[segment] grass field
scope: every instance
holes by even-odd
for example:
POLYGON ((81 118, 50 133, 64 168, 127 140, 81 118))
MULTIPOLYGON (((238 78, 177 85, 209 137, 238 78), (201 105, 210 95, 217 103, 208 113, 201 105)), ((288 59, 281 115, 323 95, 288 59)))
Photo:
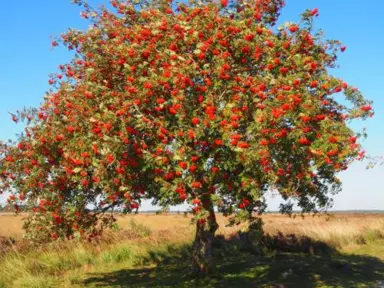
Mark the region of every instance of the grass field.
POLYGON ((329 217, 289 218, 285 216, 270 214, 263 216, 266 231, 270 236, 270 242, 262 254, 243 249, 237 231, 243 227, 224 227, 228 220, 221 216, 217 217, 220 227, 214 246, 215 271, 205 279, 196 280, 189 275, 189 256, 195 228, 190 223, 190 218, 175 214, 165 215, 156 215, 144 214, 124 216, 118 216, 119 229, 107 233, 96 243, 56 243, 40 248, 32 248, 22 238, 22 217, 11 214, 0 214, 0 287, 169 287, 360 287, 384 287, 384 214, 334 214, 329 217), (9 241, 9 236, 16 241, 9 241))

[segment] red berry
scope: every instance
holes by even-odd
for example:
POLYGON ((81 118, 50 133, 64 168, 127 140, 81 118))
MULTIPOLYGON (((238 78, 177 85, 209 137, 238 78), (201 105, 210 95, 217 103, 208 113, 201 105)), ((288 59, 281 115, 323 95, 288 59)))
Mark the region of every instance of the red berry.
POLYGON ((292 25, 289 27, 289 31, 293 33, 297 31, 299 29, 297 25, 292 25))
POLYGON ((192 118, 192 124, 195 125, 199 124, 200 122, 201 121, 197 118, 196 117, 192 118))
POLYGON ((316 16, 314 15, 318 16, 319 15, 318 12, 318 8, 316 8, 314 9, 310 12, 311 17, 312 16, 316 16))
POLYGON ((372 108, 370 105, 365 105, 360 108, 360 109, 365 112, 367 112, 373 109, 372 108))
POLYGON ((183 161, 184 162, 179 162, 179 167, 185 170, 186 168, 187 170, 188 164, 187 163, 183 161))

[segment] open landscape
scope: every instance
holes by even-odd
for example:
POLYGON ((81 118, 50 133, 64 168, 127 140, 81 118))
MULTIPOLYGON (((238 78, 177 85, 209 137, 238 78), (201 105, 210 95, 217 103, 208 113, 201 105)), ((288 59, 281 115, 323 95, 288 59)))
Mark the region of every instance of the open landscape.
POLYGON ((383 287, 384 283, 384 214, 356 213, 337 213, 319 217, 306 216, 304 220, 299 216, 292 218, 276 214, 267 214, 262 217, 265 224, 265 232, 271 235, 264 251, 257 252, 244 248, 237 232, 242 227, 225 227, 226 219, 219 214, 218 219, 220 226, 213 247, 214 260, 216 268, 210 277, 199 279, 190 278, 190 254, 195 228, 190 219, 182 214, 171 214, 165 215, 145 214, 118 216, 117 227, 92 243, 76 242, 56 242, 40 248, 32 248, 22 238, 22 215, 0 214, 1 257, 0 262, 0 287, 248 287, 383 287))
POLYGON ((311 288, 322 287, 359 288, 384 288, 384 197, 382 192, 384 169, 383 141, 384 103, 382 95, 384 76, 382 0, 353 1, 309 0, 75 0, 36 1, 6 1, 0 10, 1 46, 0 101, 0 288, 79 288, 84 287, 183 288, 311 288))

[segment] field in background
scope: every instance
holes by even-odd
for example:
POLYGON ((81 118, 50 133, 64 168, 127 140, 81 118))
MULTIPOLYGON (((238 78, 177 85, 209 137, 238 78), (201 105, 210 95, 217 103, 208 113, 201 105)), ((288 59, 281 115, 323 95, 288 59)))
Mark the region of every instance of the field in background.
MULTIPOLYGON (((380 237, 382 232, 384 235, 384 214, 380 213, 375 214, 343 213, 336 213, 329 216, 307 216, 303 219, 301 216, 293 217, 277 214, 271 214, 263 215, 264 227, 265 232, 271 234, 275 234, 280 231, 285 234, 293 234, 311 237, 311 238, 324 241, 333 246, 340 248, 346 248, 373 238, 380 237)), ((123 230, 129 229, 133 221, 147 227, 153 231, 178 231, 182 234, 189 233, 193 234, 195 227, 191 223, 190 217, 186 217, 181 213, 179 214, 158 215, 154 214, 118 215, 117 220, 118 226, 123 230)), ((0 214, 0 236, 8 237, 21 238, 23 234, 22 225, 22 221, 23 215, 5 214, 0 214)), ((220 227, 217 233, 226 236, 236 233, 241 227, 226 227, 228 222, 226 218, 218 214, 218 222, 220 227)))
POLYGON ((0 288, 9 287, 176 287, 277 287, 331 287, 380 287, 384 282, 384 214, 332 214, 328 217, 300 217, 292 218, 276 214, 269 214, 262 216, 266 233, 274 235, 272 247, 262 256, 239 249, 238 243, 232 239, 240 239, 236 233, 244 227, 225 227, 227 219, 219 214, 218 219, 220 226, 217 234, 221 236, 215 245, 215 259, 218 270, 208 279, 198 281, 188 278, 188 270, 190 246, 194 236, 194 228, 189 218, 181 214, 162 215, 145 214, 117 216, 119 229, 106 233, 98 243, 56 243, 40 249, 31 249, 22 239, 22 217, 11 214, 0 214, 0 244, 3 254, 0 258, 0 288), (322 253, 317 247, 329 247, 326 254, 322 253), (3 242, 10 237, 16 239, 16 243, 3 242))

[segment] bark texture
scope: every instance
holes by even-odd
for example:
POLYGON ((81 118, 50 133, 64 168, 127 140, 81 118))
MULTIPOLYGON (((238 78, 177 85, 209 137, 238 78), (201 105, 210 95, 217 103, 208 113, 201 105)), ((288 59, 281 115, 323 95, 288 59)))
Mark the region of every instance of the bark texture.
POLYGON ((219 226, 216 220, 215 214, 212 207, 208 219, 204 222, 198 221, 196 225, 196 234, 193 247, 192 260, 192 273, 198 276, 203 276, 210 272, 212 268, 212 243, 214 239, 215 233, 219 226))

